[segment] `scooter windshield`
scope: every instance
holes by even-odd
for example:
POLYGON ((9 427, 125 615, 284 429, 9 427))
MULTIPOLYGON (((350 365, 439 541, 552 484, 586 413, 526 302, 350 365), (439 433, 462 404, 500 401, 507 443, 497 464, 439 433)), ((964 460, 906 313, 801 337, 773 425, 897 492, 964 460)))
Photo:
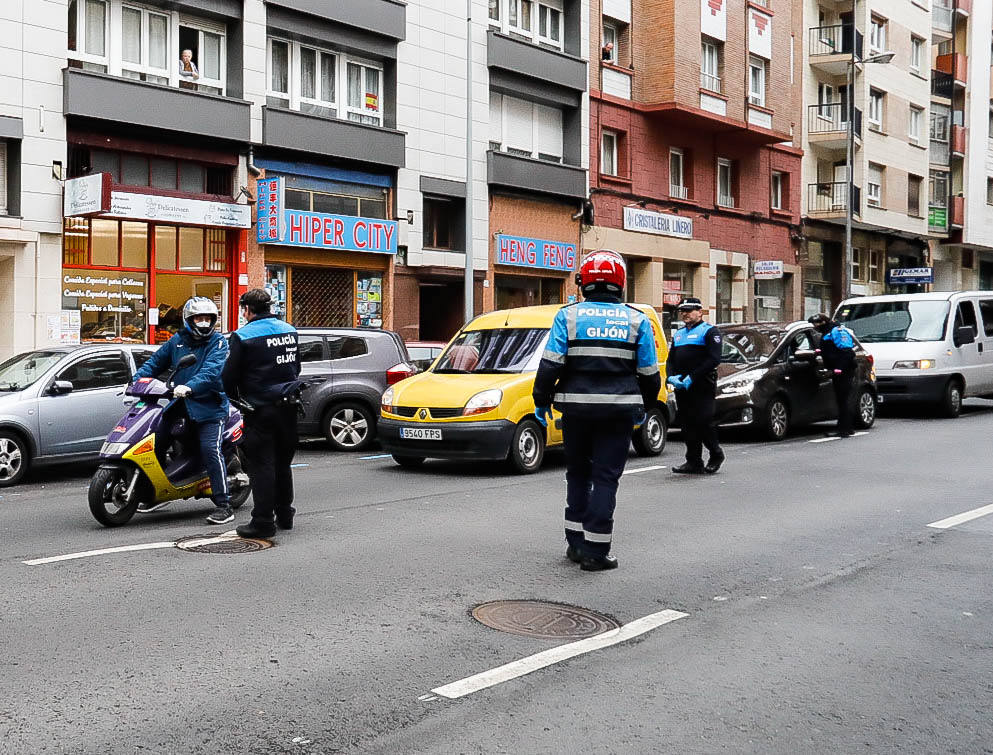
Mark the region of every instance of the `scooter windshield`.
POLYGON ((168 395, 170 391, 166 383, 155 378, 141 378, 128 386, 125 392, 127 395, 151 398, 163 397, 168 395))

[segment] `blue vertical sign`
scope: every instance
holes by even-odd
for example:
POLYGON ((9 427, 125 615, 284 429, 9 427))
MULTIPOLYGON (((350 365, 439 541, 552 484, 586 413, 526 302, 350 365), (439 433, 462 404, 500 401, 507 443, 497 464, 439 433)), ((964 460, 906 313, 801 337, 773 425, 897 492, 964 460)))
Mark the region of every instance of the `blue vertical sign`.
POLYGON ((278 243, 281 239, 284 226, 283 220, 284 191, 282 178, 263 179, 257 182, 257 242, 262 243, 278 243))

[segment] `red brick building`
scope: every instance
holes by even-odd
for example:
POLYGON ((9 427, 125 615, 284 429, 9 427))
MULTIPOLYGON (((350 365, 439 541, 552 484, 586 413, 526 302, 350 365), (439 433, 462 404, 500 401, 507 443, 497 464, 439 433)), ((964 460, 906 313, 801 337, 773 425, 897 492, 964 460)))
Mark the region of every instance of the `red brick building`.
POLYGON ((801 207, 800 150, 794 146, 793 131, 798 134, 801 20, 792 0, 591 0, 590 182, 597 223, 584 234, 583 249, 612 248, 626 256, 632 281, 627 298, 650 303, 668 313, 683 295, 699 296, 715 322, 794 319, 802 311, 800 269, 797 264, 801 207))

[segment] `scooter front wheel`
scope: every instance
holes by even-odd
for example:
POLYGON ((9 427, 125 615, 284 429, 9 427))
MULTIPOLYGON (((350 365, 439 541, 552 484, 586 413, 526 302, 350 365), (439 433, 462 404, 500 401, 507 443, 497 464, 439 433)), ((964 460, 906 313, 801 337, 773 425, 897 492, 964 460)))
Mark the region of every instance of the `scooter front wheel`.
POLYGON ((91 479, 88 494, 89 507, 96 520, 108 527, 115 527, 124 525, 134 516, 139 504, 137 497, 129 503, 126 498, 129 479, 127 470, 119 467, 99 467, 91 479))

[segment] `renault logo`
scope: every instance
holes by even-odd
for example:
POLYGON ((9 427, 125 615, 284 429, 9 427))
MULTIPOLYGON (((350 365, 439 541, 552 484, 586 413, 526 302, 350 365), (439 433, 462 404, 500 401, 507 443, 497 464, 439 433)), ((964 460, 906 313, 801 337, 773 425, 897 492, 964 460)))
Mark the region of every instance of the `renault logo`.
POLYGON ((426 419, 428 415, 428 413, 426 409, 421 409, 419 413, 419 418, 422 420, 426 419))

